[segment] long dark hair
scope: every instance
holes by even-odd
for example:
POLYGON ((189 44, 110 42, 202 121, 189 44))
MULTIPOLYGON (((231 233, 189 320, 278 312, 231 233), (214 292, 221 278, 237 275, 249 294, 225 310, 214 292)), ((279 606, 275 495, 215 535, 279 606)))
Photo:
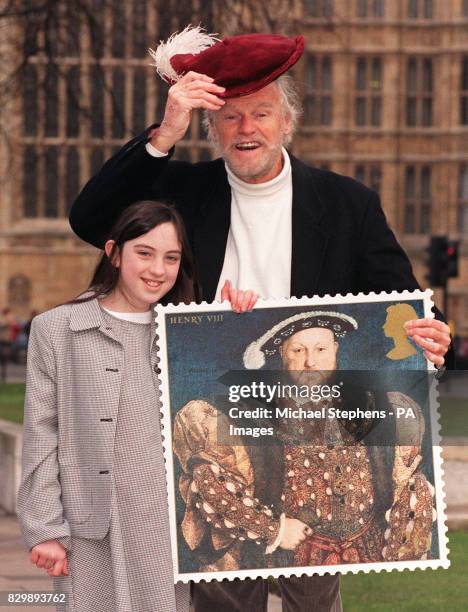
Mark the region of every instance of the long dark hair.
POLYGON ((171 290, 159 300, 161 304, 176 303, 182 302, 189 303, 199 297, 195 278, 193 257, 181 216, 173 206, 165 203, 148 200, 133 203, 123 211, 108 234, 106 240, 113 240, 114 244, 108 257, 104 252, 97 265, 87 290, 90 294, 83 297, 78 297, 67 303, 81 303, 108 294, 116 288, 119 278, 119 270, 111 263, 118 251, 122 249, 125 242, 132 240, 150 231, 160 224, 171 222, 175 228, 181 247, 181 260, 178 275, 175 283, 171 290))

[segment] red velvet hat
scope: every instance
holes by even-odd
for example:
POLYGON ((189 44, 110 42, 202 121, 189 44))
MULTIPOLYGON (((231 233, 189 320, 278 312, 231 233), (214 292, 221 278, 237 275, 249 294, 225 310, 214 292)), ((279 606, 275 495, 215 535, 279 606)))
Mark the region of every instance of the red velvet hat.
POLYGON ((219 97, 232 98, 250 94, 268 85, 295 64, 302 55, 304 48, 304 36, 289 38, 281 35, 267 34, 248 34, 228 37, 223 40, 216 39, 213 35, 207 34, 199 27, 188 26, 180 34, 176 33, 165 43, 161 43, 155 51, 150 49, 157 71, 166 82, 173 84, 188 72, 193 71, 211 76, 218 85, 225 87, 226 91, 219 97))

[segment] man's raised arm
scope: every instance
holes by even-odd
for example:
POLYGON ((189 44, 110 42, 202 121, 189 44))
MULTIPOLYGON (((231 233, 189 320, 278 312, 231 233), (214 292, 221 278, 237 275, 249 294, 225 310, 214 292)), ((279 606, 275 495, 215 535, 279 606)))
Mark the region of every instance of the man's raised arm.
MULTIPOLYGON (((193 109, 219 110, 226 102, 217 96, 225 89, 216 85, 211 77, 193 72, 189 72, 169 89, 163 120, 159 126, 154 124, 128 143, 104 164, 102 168, 85 186, 72 206, 69 219, 72 228, 79 237, 97 247, 102 247, 105 236, 112 223, 127 206, 134 202, 151 196, 153 191, 157 193, 158 180, 166 168, 175 144, 183 138, 190 124, 193 109), (147 143, 152 144, 153 150, 148 151, 147 143)), ((166 194, 163 189, 160 194, 170 198, 169 190, 166 194)))

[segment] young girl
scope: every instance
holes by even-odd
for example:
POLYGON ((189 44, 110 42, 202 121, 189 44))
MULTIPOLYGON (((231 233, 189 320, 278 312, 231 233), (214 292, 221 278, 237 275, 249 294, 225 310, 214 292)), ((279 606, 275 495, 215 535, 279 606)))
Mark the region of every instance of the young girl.
MULTIPOLYGON (((189 610, 189 586, 180 584, 174 589, 169 533, 165 472, 159 416, 160 406, 157 377, 156 330, 150 305, 156 302, 189 302, 194 299, 193 265, 181 218, 171 206, 154 202, 139 202, 125 210, 112 230, 86 295, 35 317, 32 324, 28 353, 27 381, 24 422, 23 471, 18 497, 18 514, 31 561, 54 577, 55 591, 68 593, 68 605, 59 605, 57 609, 78 612, 144 612, 189 610)), ((238 312, 251 308, 257 297, 250 292, 233 292, 227 282, 223 295, 238 312)))

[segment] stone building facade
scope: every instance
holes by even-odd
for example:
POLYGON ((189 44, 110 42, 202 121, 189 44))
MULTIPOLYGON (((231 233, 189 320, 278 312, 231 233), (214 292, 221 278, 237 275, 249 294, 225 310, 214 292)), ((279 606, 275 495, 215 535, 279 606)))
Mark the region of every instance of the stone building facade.
MULTIPOLYGON (((461 0, 443 2, 420 0, 398 0, 310 1, 302 3, 310 11, 302 16, 302 28, 307 40, 307 54, 300 66, 299 80, 303 83, 305 114, 301 131, 295 142, 295 152, 309 162, 357 178, 380 192, 384 209, 392 227, 411 258, 418 280, 426 287, 426 249, 430 235, 445 235, 461 241, 460 277, 449 281, 449 314, 457 334, 468 335, 468 256, 466 236, 468 224, 468 2, 461 0)), ((435 301, 442 305, 441 290, 435 289, 435 301)))
MULTIPOLYGON (((426 286, 425 250, 430 234, 444 234, 461 241, 460 277, 449 282, 449 313, 457 333, 468 336, 468 251, 465 236, 468 225, 468 0, 299 0, 291 11, 287 30, 305 33, 306 53, 294 70, 304 101, 304 115, 291 149, 307 162, 355 177, 379 191, 388 219, 411 258, 421 285, 426 286)), ((148 48, 189 22, 206 24, 211 31, 220 31, 222 22, 211 1, 175 2, 88 0, 96 9, 92 16, 74 14, 68 7, 74 3, 59 3, 55 41, 46 45, 48 34, 31 20, 0 29, 1 53, 14 59, 28 51, 19 86, 0 106, 0 306, 9 305, 25 317, 31 309, 44 310, 76 294, 87 284, 98 253, 74 237, 65 218, 75 195, 88 178, 127 139, 160 118, 167 90, 149 66, 148 48), (16 44, 18 39, 25 41, 21 51, 16 44)), ((197 115, 184 142, 177 149, 177 157, 194 161, 211 158, 197 115)), ((7 67, 3 61, 0 69, 5 77, 7 67)), ((436 289, 436 300, 440 305, 440 292, 436 289)))

